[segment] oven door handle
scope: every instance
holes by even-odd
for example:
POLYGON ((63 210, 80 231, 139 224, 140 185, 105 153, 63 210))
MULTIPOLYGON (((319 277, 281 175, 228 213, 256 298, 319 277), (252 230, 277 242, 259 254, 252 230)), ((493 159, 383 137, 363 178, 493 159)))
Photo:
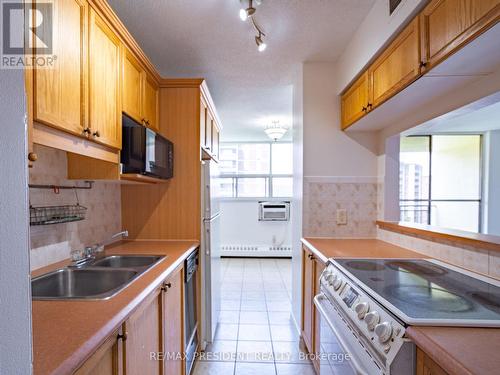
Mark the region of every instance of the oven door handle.
POLYGON ((332 331, 334 332, 337 339, 341 345, 344 351, 348 352, 350 356, 350 362, 354 367, 358 374, 367 374, 365 369, 358 363, 357 359, 352 356, 352 353, 349 353, 349 347, 346 343, 344 339, 335 326, 332 322, 327 313, 324 306, 324 301, 329 303, 326 296, 322 292, 314 297, 314 303, 319 312, 320 312, 321 316, 326 322, 332 331))

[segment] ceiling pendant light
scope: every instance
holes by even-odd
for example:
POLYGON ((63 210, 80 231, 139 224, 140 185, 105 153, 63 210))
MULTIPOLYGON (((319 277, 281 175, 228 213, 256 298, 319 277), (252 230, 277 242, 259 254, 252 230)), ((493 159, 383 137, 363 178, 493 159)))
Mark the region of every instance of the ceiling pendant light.
POLYGON ((267 126, 264 130, 268 137, 272 139, 272 140, 276 142, 284 136, 288 130, 288 126, 281 125, 280 126, 279 121, 273 121, 272 124, 267 126))
POLYGON ((267 46, 263 39, 266 35, 262 30, 262 29, 257 23, 255 19, 256 8, 253 5, 255 1, 255 5, 261 5, 262 0, 240 0, 242 4, 239 14, 241 20, 244 21, 250 19, 254 28, 258 34, 255 37, 255 41, 257 45, 259 53, 266 50, 267 46), (248 7, 245 8, 245 5, 243 5, 247 1, 248 1, 248 7))

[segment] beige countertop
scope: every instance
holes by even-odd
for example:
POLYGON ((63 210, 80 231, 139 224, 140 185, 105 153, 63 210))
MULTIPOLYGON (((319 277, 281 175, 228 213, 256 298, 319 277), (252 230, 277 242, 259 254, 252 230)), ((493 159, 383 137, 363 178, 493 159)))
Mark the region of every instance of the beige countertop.
MULTIPOLYGON (((84 301, 33 301, 32 308, 34 375, 54 374, 69 374, 78 368, 97 348, 107 337, 113 333, 133 310, 156 288, 164 281, 174 269, 182 263, 189 254, 199 246, 198 241, 179 241, 169 240, 157 241, 140 240, 136 241, 124 241, 105 250, 107 254, 143 254, 166 255, 167 257, 139 277, 118 294, 108 300, 84 301)), ((51 271, 67 264, 67 261, 59 263, 33 272, 34 276, 51 271)))
MULTIPOLYGON (((500 357, 498 353, 500 346, 500 328, 429 327, 411 326, 407 328, 407 335, 430 357, 449 374, 456 375, 488 375, 500 373, 500 357)), ((333 257, 383 258, 428 258, 427 256, 375 239, 351 239, 345 240, 320 238, 304 238, 301 242, 325 263, 327 258, 333 257)))

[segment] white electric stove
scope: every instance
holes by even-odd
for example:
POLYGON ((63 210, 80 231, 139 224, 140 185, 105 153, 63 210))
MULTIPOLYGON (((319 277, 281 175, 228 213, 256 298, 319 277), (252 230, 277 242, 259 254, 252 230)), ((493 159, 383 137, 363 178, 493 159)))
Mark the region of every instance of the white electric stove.
POLYGON ((412 259, 329 259, 328 264, 320 279, 321 293, 315 297, 315 303, 320 313, 321 374, 413 374, 415 370, 415 345, 404 335, 407 325, 449 326, 500 327, 500 282, 434 260, 412 259))

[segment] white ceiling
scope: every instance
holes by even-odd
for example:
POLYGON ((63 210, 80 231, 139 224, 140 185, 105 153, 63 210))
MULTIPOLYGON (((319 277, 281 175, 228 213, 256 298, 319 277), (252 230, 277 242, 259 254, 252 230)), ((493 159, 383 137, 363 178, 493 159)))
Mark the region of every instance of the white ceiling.
POLYGON ((432 134, 453 133, 485 132, 500 129, 500 101, 475 110, 469 111, 464 111, 458 110, 430 121, 407 131, 404 135, 432 134))
POLYGON ((112 7, 164 77, 205 77, 223 124, 223 140, 255 140, 266 139, 262 129, 273 119, 280 119, 283 124, 291 125, 292 109, 292 82, 294 73, 301 63, 307 61, 335 61, 341 54, 356 29, 373 5, 374 0, 265 0, 257 7, 256 18, 266 34, 267 51, 258 53, 254 39, 255 34, 249 22, 244 23, 239 18, 240 1, 235 0, 108 0, 112 7))

